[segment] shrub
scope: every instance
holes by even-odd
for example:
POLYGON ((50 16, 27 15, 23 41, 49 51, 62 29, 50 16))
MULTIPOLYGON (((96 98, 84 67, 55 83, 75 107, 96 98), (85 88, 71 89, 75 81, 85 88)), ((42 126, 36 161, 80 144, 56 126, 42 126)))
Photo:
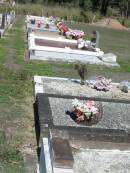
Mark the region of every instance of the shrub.
MULTIPOLYGON (((75 21, 88 23, 91 22, 94 16, 94 15, 91 11, 87 10, 88 11, 78 8, 80 7, 71 7, 71 9, 65 6, 43 6, 39 4, 17 4, 19 5, 12 8, 9 5, 0 7, 0 12, 8 11, 9 12, 11 10, 15 10, 17 14, 22 15, 30 15, 47 16, 58 16, 66 20, 73 20, 75 21)), ((96 13, 96 20, 100 17, 99 13, 96 13)))

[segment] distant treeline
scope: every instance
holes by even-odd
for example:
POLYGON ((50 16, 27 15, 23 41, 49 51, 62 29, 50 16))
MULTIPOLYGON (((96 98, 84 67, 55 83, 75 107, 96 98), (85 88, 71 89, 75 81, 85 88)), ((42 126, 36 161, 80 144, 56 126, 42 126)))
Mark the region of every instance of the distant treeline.
POLYGON ((91 11, 95 12, 99 11, 102 15, 107 15, 108 10, 109 8, 115 12, 115 15, 121 15, 127 17, 130 15, 130 0, 17 0, 17 2, 22 3, 39 3, 43 4, 47 6, 48 5, 55 5, 71 7, 78 7, 82 9, 83 11, 87 10, 91 10, 91 11))

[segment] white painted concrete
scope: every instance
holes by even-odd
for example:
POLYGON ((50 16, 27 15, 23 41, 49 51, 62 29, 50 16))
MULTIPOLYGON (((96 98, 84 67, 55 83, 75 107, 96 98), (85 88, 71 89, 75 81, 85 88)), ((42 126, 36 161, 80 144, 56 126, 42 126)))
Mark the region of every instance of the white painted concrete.
POLYGON ((59 48, 46 46, 40 46, 35 44, 35 39, 41 39, 58 41, 62 42, 75 43, 78 41, 74 40, 69 40, 61 37, 57 38, 44 37, 38 36, 33 33, 30 33, 28 39, 28 46, 30 58, 32 60, 46 60, 59 61, 72 62, 76 62, 78 61, 84 63, 102 65, 111 66, 115 66, 120 67, 118 66, 120 65, 115 62, 111 62, 103 61, 101 58, 104 54, 105 53, 98 48, 95 48, 97 52, 89 51, 74 49, 72 49, 68 47, 63 48, 59 48))
POLYGON ((79 50, 75 50, 68 47, 63 48, 59 48, 46 46, 40 46, 35 44, 35 39, 39 39, 54 40, 58 42, 58 41, 65 42, 70 42, 74 43, 78 42, 74 40, 70 40, 59 37, 60 38, 55 38, 43 37, 37 36, 32 33, 30 33, 28 39, 28 47, 31 61, 32 60, 45 60, 60 61, 75 62, 79 61, 83 63, 96 64, 100 65, 113 66, 118 66, 120 65, 115 62, 109 63, 111 62, 106 62, 102 61, 100 57, 105 53, 98 48, 96 48, 96 52, 91 51, 79 50))
POLYGON ((52 162, 53 158, 51 157, 53 157, 51 153, 51 149, 49 145, 49 141, 48 138, 43 138, 41 149, 40 158, 40 162, 38 167, 39 169, 39 173, 74 173, 72 169, 70 169, 58 168, 54 167, 52 162))
MULTIPOLYGON (((97 52, 88 51, 82 50, 76 50, 68 48, 69 47, 63 48, 58 48, 46 46, 39 46, 35 44, 35 39, 42 39, 51 40, 58 41, 67 42, 71 42, 75 43, 75 40, 70 40, 64 39, 59 37, 59 39, 55 38, 50 38, 37 36, 32 33, 29 36, 28 41, 29 47, 29 51, 31 51, 32 50, 38 52, 36 53, 40 53, 34 56, 43 56, 45 55, 45 51, 52 52, 65 53, 74 54, 76 57, 76 54, 80 56, 79 57, 87 55, 88 56, 101 56, 105 53, 101 51, 99 50, 101 49, 97 49, 97 52)), ((52 56, 53 58, 53 53, 52 56)))
POLYGON ((107 53, 109 54, 103 54, 105 55, 101 56, 101 60, 105 62, 111 63, 115 63, 117 59, 117 56, 112 53, 107 53))
POLYGON ((41 173, 53 173, 52 165, 51 160, 51 158, 49 150, 50 150, 49 147, 49 143, 48 138, 43 138, 41 149, 40 156, 39 171, 41 173))

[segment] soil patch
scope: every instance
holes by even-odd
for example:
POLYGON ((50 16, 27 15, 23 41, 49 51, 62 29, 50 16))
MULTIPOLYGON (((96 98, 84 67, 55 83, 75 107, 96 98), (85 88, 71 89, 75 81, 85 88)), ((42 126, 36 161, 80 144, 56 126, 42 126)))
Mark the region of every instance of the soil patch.
POLYGON ((109 28, 122 30, 127 29, 127 28, 122 25, 118 20, 109 18, 105 18, 107 19, 103 19, 95 23, 92 23, 92 25, 103 27, 108 27, 109 28))
POLYGON ((33 107, 32 102, 33 104, 33 98, 29 96, 30 97, 26 97, 25 101, 26 102, 21 105, 23 109, 27 116, 26 117, 26 118, 23 117, 21 121, 22 121, 25 127, 23 128, 27 129, 25 131, 25 139, 22 140, 25 140, 23 146, 21 146, 20 151, 23 153, 25 165, 27 173, 34 173, 36 172, 37 156, 36 147, 37 149, 35 137, 34 123, 34 119, 32 115, 33 115, 33 107))

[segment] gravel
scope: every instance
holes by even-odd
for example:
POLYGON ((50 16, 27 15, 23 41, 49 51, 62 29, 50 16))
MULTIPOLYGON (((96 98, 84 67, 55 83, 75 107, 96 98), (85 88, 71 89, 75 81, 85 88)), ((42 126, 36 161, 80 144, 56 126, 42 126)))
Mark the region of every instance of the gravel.
MULTIPOLYGON (((108 129, 129 130, 130 128, 130 105, 128 104, 120 103, 106 102, 102 102, 103 110, 103 115, 101 119, 98 123, 91 126, 89 127, 92 128, 108 129)), ((78 124, 71 119, 69 115, 66 114, 66 111, 72 109, 72 99, 56 98, 49 97, 49 100, 52 113, 53 121, 53 122, 55 125, 68 126, 84 126, 78 124)), ((85 125, 84 127, 86 127, 85 125)))
POLYGON ((44 93, 48 93, 64 95, 69 95, 84 96, 89 97, 104 98, 119 99, 130 100, 130 91, 127 93, 123 93, 118 87, 117 89, 117 85, 113 85, 110 91, 105 92, 103 91, 98 91, 87 86, 87 84, 85 85, 81 85, 78 83, 71 80, 65 80, 47 79, 43 78, 43 87, 44 93))

